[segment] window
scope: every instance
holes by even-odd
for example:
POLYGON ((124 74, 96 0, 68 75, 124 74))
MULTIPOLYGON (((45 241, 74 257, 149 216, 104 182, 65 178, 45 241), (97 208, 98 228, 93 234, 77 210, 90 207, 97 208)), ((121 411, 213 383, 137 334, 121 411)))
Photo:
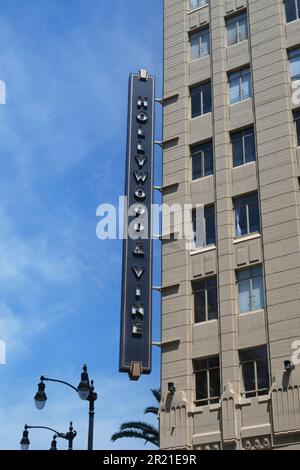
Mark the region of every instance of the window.
POLYGON ((206 28, 201 30, 190 34, 190 57, 192 61, 210 54, 210 35, 209 30, 210 29, 206 28))
POLYGON ((219 357, 217 356, 206 359, 198 360, 194 361, 195 386, 196 392, 196 405, 199 406, 218 403, 220 399, 220 376, 219 357))
POLYGON ((202 281, 193 283, 194 305, 194 319, 195 323, 200 323, 204 322, 218 319, 218 305, 217 284, 217 280, 215 277, 202 281))
POLYGON ((245 270, 238 271, 237 274, 238 291, 239 299, 239 312, 242 313, 248 313, 248 312, 260 310, 264 308, 264 285, 263 280, 262 267, 258 266, 245 270))
POLYGON ((268 358, 266 346, 258 348, 240 351, 240 362, 243 384, 243 394, 244 398, 250 398, 268 394, 270 385, 269 380, 268 358))
POLYGON ((294 112, 294 119, 296 127, 297 143, 299 147, 300 145, 300 110, 294 112))
POLYGON ((236 72, 230 73, 229 76, 230 98, 230 104, 234 104, 252 97, 252 84, 250 68, 242 69, 236 72))
POLYGON ((289 57, 291 72, 291 77, 292 81, 295 81, 300 80, 300 48, 298 49, 296 49, 289 51, 288 55, 289 57))
POLYGON ((200 7, 208 4, 208 0, 190 0, 190 10, 193 10, 200 7))
POLYGON ((211 84, 212 83, 208 82, 192 88, 191 89, 191 100, 192 118, 194 118, 211 112, 212 108, 211 84))
POLYGON ((208 207, 203 207, 193 210, 192 215, 193 232, 194 242, 194 249, 202 248, 209 245, 215 245, 216 241, 215 226, 215 210, 213 205, 208 207))
POLYGON ((256 154, 254 132, 254 128, 250 127, 239 132, 232 133, 231 136, 232 151, 233 159, 233 166, 235 167, 240 166, 245 164, 256 160, 256 154))
POLYGON ((230 18, 226 21, 228 42, 228 46, 236 44, 248 39, 248 23, 247 14, 246 12, 239 15, 230 18))
POLYGON ((300 18, 300 0, 285 0, 286 22, 290 22, 294 21, 300 18))
POLYGON ((239 198, 235 199, 235 208, 236 230, 236 236, 240 237, 254 233, 260 231, 260 221, 259 214, 258 197, 256 192, 254 194, 239 198))
POLYGON ((199 179, 213 174, 213 146, 211 141, 206 143, 205 143, 191 147, 192 169, 192 176, 193 180, 199 179))

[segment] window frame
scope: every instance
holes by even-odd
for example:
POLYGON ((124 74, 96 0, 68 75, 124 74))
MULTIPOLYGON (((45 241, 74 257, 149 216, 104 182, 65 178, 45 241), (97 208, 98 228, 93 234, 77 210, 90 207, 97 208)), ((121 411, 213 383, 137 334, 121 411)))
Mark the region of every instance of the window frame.
POLYGON ((200 4, 201 0, 197 0, 198 5, 197 6, 192 8, 191 4, 191 0, 188 1, 189 12, 192 12, 198 9, 208 5, 209 4, 209 0, 204 0, 205 4, 204 2, 201 6, 200 4))
POLYGON ((253 98, 253 92, 252 75, 250 66, 248 66, 234 71, 228 72, 228 77, 229 99, 229 103, 231 106, 253 98), (233 101, 231 100, 232 82, 231 82, 234 78, 235 75, 238 76, 239 82, 239 100, 237 101, 233 101), (250 89, 250 94, 249 96, 244 98, 243 95, 243 83, 244 85, 243 77, 247 75, 249 77, 250 81, 249 85, 250 89), (246 71, 248 71, 248 72, 246 75, 246 71))
POLYGON ((192 283, 192 287, 194 302, 194 324, 201 324, 206 323, 211 321, 215 321, 219 320, 219 314, 218 291, 218 285, 217 278, 218 277, 214 276, 200 281, 195 281, 192 283), (205 319, 203 320, 197 319, 197 314, 200 309, 196 308, 197 294, 201 292, 204 292, 205 299, 204 312, 205 319), (215 298, 217 307, 216 318, 209 318, 209 308, 208 295, 209 291, 215 291, 215 298), (209 282, 215 282, 215 285, 209 286, 209 282))
POLYGON ((298 48, 290 49, 288 52, 288 56, 290 67, 290 71, 291 81, 293 82, 300 81, 300 47, 296 47, 298 48), (295 76, 292 75, 292 63, 291 59, 294 58, 295 56, 298 60, 299 64, 299 74, 295 76))
POLYGON ((204 249, 208 247, 215 247, 216 245, 216 217, 215 206, 214 204, 212 205, 208 205, 200 208, 196 208, 192 210, 192 222, 193 242, 193 246, 192 251, 196 251, 204 249), (197 210, 203 210, 204 212, 204 216, 203 220, 205 236, 205 240, 202 240, 206 243, 205 244, 201 246, 196 247, 196 243, 197 229, 195 232, 194 228, 196 228, 194 224, 194 220, 197 224, 197 210), (209 210, 212 210, 214 215, 214 223, 213 227, 214 233, 214 242, 210 243, 207 242, 207 233, 208 235, 207 228, 207 218, 209 218, 209 215, 205 212, 209 210), (194 217, 194 213, 196 217, 195 219, 194 217))
POLYGON ((209 56, 211 52, 211 47, 210 30, 209 26, 206 26, 202 28, 197 30, 198 31, 193 31, 189 33, 190 54, 190 62, 193 62, 202 58, 209 56), (197 57, 193 58, 192 55, 192 39, 194 38, 198 38, 198 53, 197 57), (207 54, 201 54, 202 44, 204 35, 208 35, 208 45, 207 50, 208 50, 207 54))
POLYGON ((265 396, 269 394, 271 381, 270 380, 270 369, 269 364, 268 351, 266 346, 259 346, 261 347, 250 348, 239 351, 239 359, 241 379, 242 389, 242 396, 244 399, 251 398, 256 398, 260 396, 265 396), (254 370, 254 379, 255 385, 254 383, 255 389, 253 390, 245 390, 244 370, 243 367, 246 364, 253 364, 254 370), (259 388, 258 373, 258 368, 257 366, 258 362, 264 362, 265 360, 268 372, 268 377, 267 375, 268 383, 268 388, 259 388), (264 357, 260 359, 254 357, 251 359, 242 360, 242 354, 248 352, 254 352, 259 350, 264 351, 264 357))
POLYGON ((255 129, 253 125, 238 131, 234 131, 230 133, 230 137, 232 153, 232 160, 233 168, 237 168, 246 164, 255 162, 257 160, 256 149, 255 129), (236 135, 241 134, 241 137, 243 149, 243 153, 242 157, 243 163, 241 164, 235 164, 234 159, 234 151, 233 147, 234 141, 234 136, 238 136, 236 135), (249 136, 253 136, 254 150, 254 159, 249 161, 246 161, 246 146, 245 139, 249 136))
POLYGON ((227 43, 227 47, 231 47, 232 46, 249 40, 249 29, 248 18, 248 14, 247 9, 243 11, 233 15, 226 18, 227 43), (230 45, 229 38, 229 31, 228 26, 232 24, 233 22, 235 25, 237 40, 238 41, 231 44, 230 45), (240 25, 240 20, 241 18, 246 19, 247 31, 246 37, 245 39, 241 39, 240 25))
POLYGON ((295 127, 296 139, 297 147, 300 147, 300 110, 295 110, 293 113, 293 118, 295 127))
POLYGON ((211 80, 204 82, 194 86, 190 87, 191 112, 191 119, 193 119, 204 116, 211 113, 212 111, 212 93, 211 80), (196 94, 200 94, 200 103, 201 101, 200 109, 200 114, 193 115, 193 107, 192 103, 193 98, 193 94, 198 95, 196 94), (205 108, 204 101, 205 103, 204 97, 204 93, 205 89, 209 84, 210 90, 210 110, 206 112, 204 112, 204 106, 205 108), (194 92, 199 89, 198 93, 194 92))
POLYGON ((240 239, 256 234, 260 234, 261 230, 260 210, 259 203, 258 193, 256 192, 245 195, 234 198, 234 209, 235 231, 235 237, 236 239, 240 239), (257 199, 258 217, 258 230, 255 231, 251 231, 250 216, 249 206, 250 206, 249 202, 246 203, 246 217, 247 229, 247 233, 239 235, 238 233, 237 214, 237 206, 236 208, 237 201, 241 201, 254 196, 256 195, 257 199))
POLYGON ((287 0, 284 0, 284 4, 285 14, 286 23, 288 24, 294 22, 294 21, 298 21, 300 18, 300 4, 299 0, 292 0, 290 1, 294 2, 294 10, 296 14, 296 18, 292 20, 288 21, 287 13, 287 9, 286 4, 287 6, 287 0))
POLYGON ((239 315, 243 315, 249 313, 260 311, 265 309, 265 290, 264 275, 262 265, 258 265, 254 266, 251 266, 245 269, 240 269, 236 271, 237 296, 238 298, 238 311, 239 315), (250 309, 243 312, 241 308, 240 291, 240 282, 241 282, 247 280, 248 282, 248 293, 249 305, 250 309), (254 289, 253 288, 254 280, 259 278, 261 279, 261 289, 263 297, 262 300, 262 305, 258 309, 253 303, 253 299, 256 297, 253 293, 254 289), (241 279, 239 277, 240 273, 248 273, 249 273, 248 277, 241 279), (259 267, 261 270, 259 274, 253 275, 253 271, 257 270, 259 267))
POLYGON ((214 175, 214 153, 213 144, 212 140, 208 140, 208 141, 197 144, 190 146, 190 155, 192 163, 192 182, 214 175), (201 176, 194 176, 196 172, 194 170, 194 164, 196 159, 200 158, 201 176), (206 171, 206 163, 209 158, 210 160, 212 172, 207 174, 206 171))
POLYGON ((195 388, 195 398, 194 402, 197 407, 215 404, 219 404, 221 397, 221 376, 220 359, 219 355, 215 355, 217 356, 213 356, 201 359, 197 359, 193 361, 193 369, 195 388), (197 399, 197 375, 202 373, 206 373, 207 397, 202 399, 197 399), (210 385, 211 380, 210 371, 218 371, 219 385, 219 395, 214 397, 211 396, 211 392, 210 385), (209 367, 209 362, 218 359, 218 365, 209 367), (206 367, 197 367, 197 365, 206 362, 206 367))

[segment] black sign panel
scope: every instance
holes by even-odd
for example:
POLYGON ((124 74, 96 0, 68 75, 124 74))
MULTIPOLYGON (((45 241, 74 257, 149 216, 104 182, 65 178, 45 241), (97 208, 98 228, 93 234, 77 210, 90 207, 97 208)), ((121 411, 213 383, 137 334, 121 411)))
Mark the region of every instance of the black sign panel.
POLYGON ((153 196, 153 151, 154 129, 155 79, 142 70, 139 74, 131 74, 129 82, 129 99, 127 149, 127 168, 125 193, 127 197, 127 212, 125 216, 125 230, 128 229, 123 248, 123 268, 121 326, 120 365, 120 372, 132 372, 133 367, 137 365, 140 367, 140 373, 146 374, 151 372, 152 328, 152 216, 151 211, 153 196))

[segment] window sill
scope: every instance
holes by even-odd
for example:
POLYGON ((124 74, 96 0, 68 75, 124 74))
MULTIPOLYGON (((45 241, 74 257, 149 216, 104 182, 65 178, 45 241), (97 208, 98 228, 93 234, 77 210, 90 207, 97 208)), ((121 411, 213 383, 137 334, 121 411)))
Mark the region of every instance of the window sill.
POLYGON ((216 250, 216 245, 211 245, 203 248, 192 250, 190 254, 191 256, 195 256, 195 255, 212 251, 216 250))
POLYGON ((251 165, 256 164, 256 160, 256 159, 249 162, 244 163, 240 165, 235 166, 231 167, 233 168, 233 170, 246 167, 247 166, 251 165))
POLYGON ((269 401, 271 397, 270 396, 270 392, 269 394, 261 396, 256 397, 258 398, 258 403, 265 403, 269 402, 269 401))
POLYGON ((209 410, 212 411, 216 411, 221 409, 221 404, 220 402, 218 403, 209 405, 209 410))
POLYGON ((195 183, 205 180, 214 176, 214 174, 212 174, 210 175, 194 179, 192 179, 192 183, 195 183))
POLYGON ((202 56, 201 56, 194 59, 190 59, 190 64, 192 64, 196 62, 204 59, 208 57, 210 57, 211 54, 207 54, 202 56))
POLYGON ((300 20, 300 18, 297 18, 297 19, 287 22, 286 21, 286 25, 288 25, 296 22, 300 20))
POLYGON ((228 50, 229 49, 234 47, 235 46, 239 46, 239 45, 249 41, 249 39, 244 39, 246 40, 240 41, 239 42, 229 45, 227 45, 228 50))
POLYGON ((249 406, 252 404, 252 400, 257 399, 258 403, 265 403, 269 402, 270 398, 270 392, 269 394, 255 397, 249 398, 241 398, 240 402, 240 406, 249 406))
POLYGON ((251 98, 248 98, 244 100, 239 101, 235 103, 229 103, 230 107, 232 107, 238 105, 242 103, 244 103, 248 101, 251 101, 252 100, 252 96, 251 98))
POLYGON ((234 244, 238 244, 241 243, 255 239, 261 238, 261 234, 259 233, 254 233, 254 234, 243 236, 244 237, 235 238, 233 242, 234 244))
POLYGON ((200 327, 200 326, 214 323, 218 323, 219 320, 217 319, 212 319, 214 320, 209 320, 201 322, 194 323, 193 326, 194 327, 200 327))
POLYGON ((209 112, 204 114, 198 115, 200 116, 191 117, 192 122, 193 121, 197 119, 202 118, 205 116, 212 114, 212 111, 209 112))
POLYGON ((208 7, 208 4, 204 5, 203 5, 191 10, 188 10, 187 15, 188 13, 188 15, 198 11, 207 7, 208 7))
POLYGON ((261 313, 264 313, 265 311, 265 309, 259 309, 255 310, 246 312, 239 312, 238 314, 239 318, 241 316, 246 316, 253 315, 261 313))

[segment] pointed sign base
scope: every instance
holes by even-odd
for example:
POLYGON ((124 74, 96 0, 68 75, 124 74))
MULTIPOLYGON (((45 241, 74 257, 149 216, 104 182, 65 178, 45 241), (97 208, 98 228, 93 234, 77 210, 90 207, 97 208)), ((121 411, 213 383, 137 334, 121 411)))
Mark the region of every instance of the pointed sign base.
POLYGON ((142 374, 142 363, 140 362, 131 362, 131 367, 129 373, 129 377, 131 381, 138 381, 140 378, 142 374))

